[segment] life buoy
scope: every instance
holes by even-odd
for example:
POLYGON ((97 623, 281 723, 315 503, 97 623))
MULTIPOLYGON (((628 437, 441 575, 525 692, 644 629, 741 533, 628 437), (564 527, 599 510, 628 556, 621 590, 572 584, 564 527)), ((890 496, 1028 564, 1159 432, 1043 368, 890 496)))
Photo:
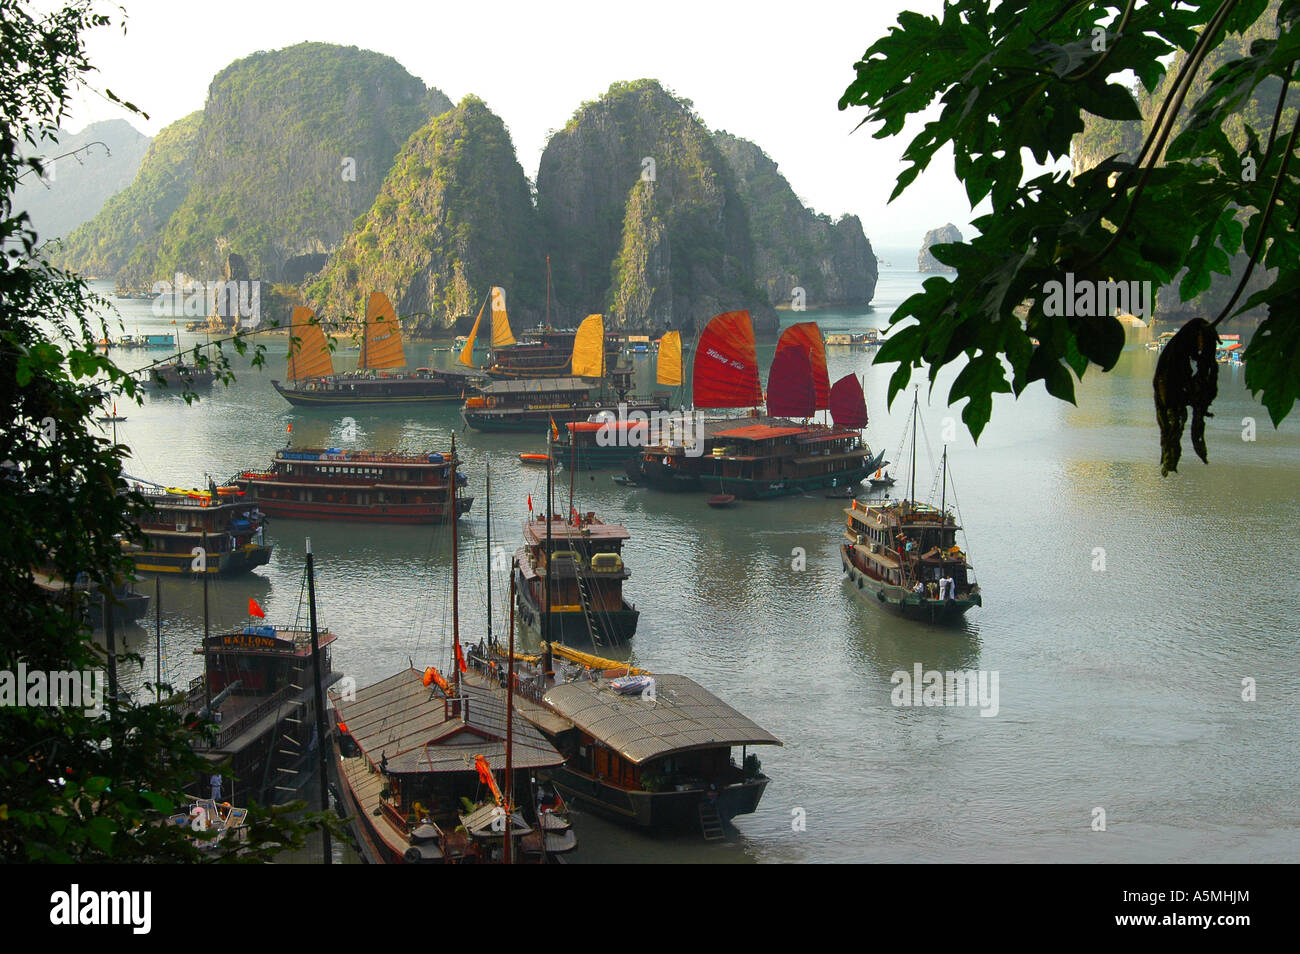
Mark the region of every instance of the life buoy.
POLYGON ((597 401, 598 402, 594 402, 594 408, 598 409, 602 407, 601 402, 597 401))

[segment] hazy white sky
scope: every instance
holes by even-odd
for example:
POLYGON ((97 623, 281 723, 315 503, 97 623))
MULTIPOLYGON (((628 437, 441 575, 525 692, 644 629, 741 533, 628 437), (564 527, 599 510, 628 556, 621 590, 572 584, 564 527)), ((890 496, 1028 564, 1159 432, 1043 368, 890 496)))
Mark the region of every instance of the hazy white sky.
MULTIPOLYGON (((777 163, 797 193, 819 213, 857 213, 875 246, 917 248, 925 231, 952 221, 969 236, 970 207, 952 172, 951 153, 938 155, 929 172, 891 205, 887 205, 906 139, 874 140, 865 128, 852 133, 864 111, 839 112, 836 101, 853 77, 852 63, 894 23, 898 9, 938 12, 939 0, 715 3, 663 1, 515 3, 510 0, 404 3, 387 0, 316 0, 309 2, 230 0, 199 5, 173 0, 120 0, 127 13, 128 31, 102 29, 89 40, 90 59, 100 68, 95 84, 139 105, 151 118, 130 120, 148 134, 203 106, 210 80, 223 66, 250 53, 310 40, 357 46, 390 55, 412 73, 457 101, 469 92, 479 95, 509 125, 524 172, 533 178, 550 130, 562 127, 581 102, 598 97, 612 82, 652 76, 691 101, 706 124, 757 142, 777 163)), ((96 95, 80 96, 71 128, 124 113, 96 95)))

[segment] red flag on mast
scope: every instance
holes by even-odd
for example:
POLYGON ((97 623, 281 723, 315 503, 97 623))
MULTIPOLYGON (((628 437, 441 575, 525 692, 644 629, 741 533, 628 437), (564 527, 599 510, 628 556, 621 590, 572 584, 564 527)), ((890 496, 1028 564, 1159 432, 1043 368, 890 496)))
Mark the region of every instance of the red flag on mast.
POLYGON ((527 508, 531 515, 533 509, 533 504, 531 498, 531 494, 528 494, 527 499, 527 508))
POLYGON ((465 658, 462 651, 460 643, 456 641, 455 645, 455 649, 457 664, 461 673, 467 673, 467 666, 465 658))
POLYGON ((265 614, 262 608, 254 598, 249 598, 248 612, 250 616, 254 616, 265 619, 265 614))

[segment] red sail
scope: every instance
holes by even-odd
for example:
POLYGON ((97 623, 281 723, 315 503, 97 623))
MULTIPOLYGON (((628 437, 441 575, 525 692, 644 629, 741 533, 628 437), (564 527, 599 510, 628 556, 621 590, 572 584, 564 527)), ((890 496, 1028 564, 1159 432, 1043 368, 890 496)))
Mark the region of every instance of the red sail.
POLYGON ((693 401, 696 408, 733 408, 758 406, 762 401, 757 365, 755 341, 749 314, 746 310, 717 315, 709 322, 700 338, 693 369, 693 401))
POLYGON ((834 422, 839 428, 860 429, 867 425, 868 417, 865 398, 861 385, 856 377, 850 374, 836 381, 830 391, 829 408, 834 422))
POLYGON ((829 381, 827 369, 824 342, 820 329, 816 322, 808 321, 789 326, 781 335, 777 345, 777 354, 787 347, 802 347, 808 350, 812 368, 812 374, 816 395, 815 410, 824 410, 829 408, 829 381))
POLYGON ((812 416, 816 409, 816 397, 813 366, 809 351, 806 347, 788 345, 784 348, 778 348, 770 369, 767 387, 767 410, 769 415, 795 418, 812 416))

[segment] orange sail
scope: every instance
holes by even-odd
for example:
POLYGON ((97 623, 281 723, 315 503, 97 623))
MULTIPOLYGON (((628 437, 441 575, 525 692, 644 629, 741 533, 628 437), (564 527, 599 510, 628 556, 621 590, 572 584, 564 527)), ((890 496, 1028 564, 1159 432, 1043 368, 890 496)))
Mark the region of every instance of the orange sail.
POLYGON ((490 294, 492 305, 492 345, 494 349, 513 345, 517 342, 511 331, 506 310, 505 293, 502 287, 492 287, 490 294))
POLYGON ((463 364, 470 367, 474 367, 472 354, 483 313, 487 303, 487 299, 485 299, 476 318, 472 329, 469 335, 466 343, 459 357, 459 361, 463 364))
POLYGON ((572 357, 572 375, 580 377, 603 378, 606 373, 603 317, 597 313, 589 316, 581 323, 575 336, 572 357))
POLYGON ((381 292, 372 292, 367 304, 364 342, 360 369, 382 369, 402 367, 406 364, 400 329, 394 307, 386 295, 381 292))
POLYGON ((812 320, 791 325, 782 333, 778 342, 776 353, 778 357, 784 349, 792 347, 807 348, 812 369, 812 375, 815 392, 815 410, 825 410, 829 408, 829 382, 823 338, 819 326, 812 320))
POLYGON ((755 340, 748 310, 719 314, 711 320, 701 335, 693 369, 693 401, 696 408, 729 408, 754 407, 762 403, 762 394, 758 375, 755 340))
POLYGON ((311 309, 299 306, 293 309, 291 319, 287 378, 292 381, 313 377, 331 376, 334 372, 332 358, 324 334, 311 309))
POLYGON ((657 363, 656 380, 658 384, 669 386, 681 386, 683 379, 681 339, 680 331, 669 331, 660 340, 657 363))

